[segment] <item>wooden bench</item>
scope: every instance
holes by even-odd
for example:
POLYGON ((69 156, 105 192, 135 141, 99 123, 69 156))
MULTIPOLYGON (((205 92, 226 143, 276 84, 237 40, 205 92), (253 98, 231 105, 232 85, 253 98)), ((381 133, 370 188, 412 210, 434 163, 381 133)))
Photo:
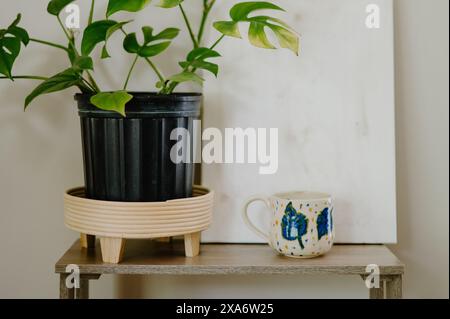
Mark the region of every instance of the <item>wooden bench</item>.
POLYGON ((360 276, 364 281, 369 274, 366 270, 367 265, 378 265, 380 280, 380 287, 370 289, 370 298, 375 299, 386 298, 390 299, 402 297, 402 277, 405 267, 385 245, 335 245, 328 254, 314 259, 294 259, 280 256, 267 245, 249 244, 202 244, 200 256, 192 258, 185 257, 183 241, 158 242, 153 240, 135 240, 127 241, 123 262, 119 264, 113 264, 103 263, 99 244, 97 240, 95 248, 82 248, 79 240, 72 245, 55 265, 55 272, 60 275, 60 299, 89 299, 89 281, 97 279, 104 274, 137 275, 249 275, 257 274, 276 275, 329 274, 360 276), (73 266, 79 270, 79 288, 68 288, 65 281, 69 276, 73 276, 73 266))

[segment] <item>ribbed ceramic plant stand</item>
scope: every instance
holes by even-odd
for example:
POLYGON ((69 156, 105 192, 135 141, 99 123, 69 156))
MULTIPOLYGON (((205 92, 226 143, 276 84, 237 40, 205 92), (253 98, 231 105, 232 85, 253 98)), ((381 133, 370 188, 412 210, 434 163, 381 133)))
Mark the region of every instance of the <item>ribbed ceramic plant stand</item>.
POLYGON ((64 197, 65 223, 68 228, 80 233, 82 246, 86 248, 95 247, 95 239, 97 235, 100 239, 103 261, 109 263, 121 263, 126 239, 143 239, 166 238, 177 236, 184 236, 186 257, 198 256, 200 249, 200 233, 207 229, 211 223, 214 193, 203 187, 195 186, 193 192, 193 197, 184 199, 172 200, 164 202, 152 202, 148 203, 136 202, 118 202, 93 200, 85 198, 85 189, 81 187, 67 191, 64 197))

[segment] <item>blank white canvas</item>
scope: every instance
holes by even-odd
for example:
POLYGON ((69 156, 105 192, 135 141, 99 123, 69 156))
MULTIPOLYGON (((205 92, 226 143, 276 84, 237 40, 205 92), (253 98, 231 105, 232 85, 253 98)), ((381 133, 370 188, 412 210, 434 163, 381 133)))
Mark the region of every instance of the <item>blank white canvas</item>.
MULTIPOLYGON (((246 40, 226 39, 218 49, 224 56, 220 59, 221 71, 217 81, 209 77, 204 89, 205 97, 204 127, 231 128, 279 128, 279 169, 275 175, 259 175, 259 166, 254 164, 216 164, 203 166, 203 183, 216 192, 213 226, 202 237, 204 242, 262 242, 244 224, 241 217, 241 208, 247 198, 255 194, 271 194, 282 191, 305 190, 328 192, 335 198, 334 217, 338 243, 396 243, 395 145, 394 112, 393 13, 392 0, 276 0, 277 4, 286 9, 287 13, 276 14, 301 33, 301 52, 299 58, 287 50, 272 51, 254 48, 246 40), (376 3, 380 9, 380 29, 366 28, 366 6, 376 3)), ((251 208, 253 220, 263 228, 268 229, 270 214, 260 203, 251 208)), ((226 19, 230 8, 237 0, 217 1, 213 19, 226 19)), ((212 43, 218 36, 215 31, 207 35, 212 43)), ((247 27, 242 26, 241 31, 246 33, 247 27)))

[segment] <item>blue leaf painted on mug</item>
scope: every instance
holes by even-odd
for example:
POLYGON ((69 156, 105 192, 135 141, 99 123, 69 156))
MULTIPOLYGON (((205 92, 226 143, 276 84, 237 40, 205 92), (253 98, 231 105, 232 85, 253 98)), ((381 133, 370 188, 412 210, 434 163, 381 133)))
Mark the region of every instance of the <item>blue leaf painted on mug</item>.
POLYGON ((303 236, 307 233, 307 229, 308 221, 305 215, 298 213, 294 208, 291 201, 287 206, 285 210, 285 214, 282 219, 281 225, 282 235, 284 239, 291 241, 298 240, 301 248, 304 249, 304 245, 302 239, 303 236))
POLYGON ((331 212, 329 212, 329 208, 325 208, 318 216, 317 218, 317 222, 318 240, 320 240, 323 236, 328 235, 331 231, 331 212))
POLYGON ((282 236, 287 240, 288 240, 292 241, 297 239, 298 235, 298 220, 297 213, 290 202, 286 207, 285 211, 285 215, 283 216, 281 225, 282 229, 282 236))
POLYGON ((298 234, 299 232, 298 240, 301 248, 304 249, 304 245, 302 239, 302 238, 307 232, 308 221, 305 215, 304 215, 300 213, 298 216, 299 216, 299 221, 298 234))

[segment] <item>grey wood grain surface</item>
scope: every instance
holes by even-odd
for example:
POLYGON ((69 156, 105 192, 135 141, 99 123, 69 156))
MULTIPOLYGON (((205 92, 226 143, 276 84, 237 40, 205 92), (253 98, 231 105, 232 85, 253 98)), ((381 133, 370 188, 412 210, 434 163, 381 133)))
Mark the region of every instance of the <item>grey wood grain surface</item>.
POLYGON ((379 265, 380 275, 402 275, 404 271, 404 266, 390 250, 383 245, 336 245, 328 254, 312 259, 295 259, 278 255, 273 249, 266 245, 252 244, 202 244, 201 249, 201 254, 193 258, 184 257, 184 247, 183 242, 176 241, 165 243, 148 240, 133 240, 127 241, 123 262, 119 264, 108 264, 102 262, 100 247, 98 241, 95 249, 81 248, 79 239, 61 258, 55 265, 55 273, 65 273, 67 265, 74 264, 79 266, 81 274, 134 274, 149 275, 154 274, 179 275, 268 274, 323 274, 366 275, 366 265, 373 264, 379 265))

